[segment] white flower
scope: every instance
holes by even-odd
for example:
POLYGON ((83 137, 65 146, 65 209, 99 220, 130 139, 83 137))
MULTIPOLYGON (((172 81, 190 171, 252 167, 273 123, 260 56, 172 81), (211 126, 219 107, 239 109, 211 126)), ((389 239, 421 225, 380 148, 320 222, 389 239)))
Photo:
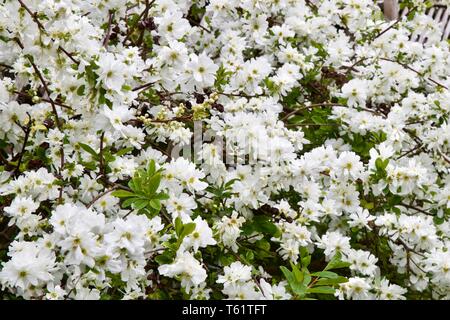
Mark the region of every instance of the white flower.
POLYGON ((350 238, 344 236, 340 233, 336 231, 331 232, 327 231, 321 238, 317 244, 318 247, 324 249, 324 253, 327 258, 331 258, 337 252, 341 252, 346 253, 350 248, 350 238))
POLYGON ((212 231, 207 222, 200 217, 198 217, 192 222, 195 223, 195 227, 194 231, 187 236, 183 241, 183 245, 184 245, 186 249, 192 247, 195 253, 200 248, 204 248, 209 245, 214 245, 217 243, 213 237, 212 231))
POLYGON ((252 268, 249 266, 243 265, 241 262, 237 261, 228 266, 224 267, 224 275, 219 275, 217 283, 222 283, 225 287, 232 284, 241 283, 251 280, 251 274, 252 268))
POLYGON ((207 276, 206 271, 202 267, 198 260, 195 259, 191 253, 185 251, 179 250, 177 254, 176 258, 174 262, 170 264, 161 265, 158 269, 160 274, 168 277, 180 276, 181 280, 181 284, 184 289, 189 293, 192 287, 197 287, 206 280, 207 276))
POLYGON ((352 227, 366 228, 370 230, 372 228, 368 225, 371 221, 375 220, 375 217, 370 215, 369 211, 366 209, 358 208, 358 210, 357 211, 350 214, 349 217, 350 218, 349 225, 352 227))
POLYGON ((56 263, 54 253, 38 246, 33 242, 22 242, 23 246, 21 250, 16 251, 8 262, 4 263, 2 270, 0 272, 0 281, 3 285, 7 285, 25 290, 31 285, 38 287, 39 286, 45 284, 53 279, 52 273, 56 270, 56 263))
POLYGON ((4 208, 5 215, 12 217, 9 223, 10 226, 16 221, 21 218, 25 218, 36 211, 40 205, 34 201, 31 197, 23 197, 17 196, 12 202, 9 206, 4 208))
POLYGON ((110 53, 107 53, 100 56, 99 60, 97 63, 99 67, 99 76, 98 81, 102 81, 102 82, 107 88, 115 90, 120 91, 125 81, 124 77, 126 72, 125 65, 116 59, 114 55, 110 53))
POLYGON ((218 66, 214 64, 212 60, 203 52, 200 56, 194 55, 195 54, 190 55, 190 60, 186 65, 189 71, 191 70, 194 79, 199 85, 204 86, 210 86, 214 84, 215 74, 218 69, 218 66))

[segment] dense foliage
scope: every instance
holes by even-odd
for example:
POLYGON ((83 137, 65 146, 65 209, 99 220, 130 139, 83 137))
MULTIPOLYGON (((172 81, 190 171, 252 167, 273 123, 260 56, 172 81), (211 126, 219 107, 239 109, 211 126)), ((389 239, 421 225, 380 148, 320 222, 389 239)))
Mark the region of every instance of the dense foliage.
POLYGON ((401 2, 411 12, 397 21, 386 22, 377 2, 366 0, 150 0, 0 0, 0 297, 6 299, 450 299, 450 124, 450 64, 449 43, 441 40, 440 26, 424 13, 430 3, 417 0, 401 2), (409 40, 412 33, 427 34, 425 45, 409 40))

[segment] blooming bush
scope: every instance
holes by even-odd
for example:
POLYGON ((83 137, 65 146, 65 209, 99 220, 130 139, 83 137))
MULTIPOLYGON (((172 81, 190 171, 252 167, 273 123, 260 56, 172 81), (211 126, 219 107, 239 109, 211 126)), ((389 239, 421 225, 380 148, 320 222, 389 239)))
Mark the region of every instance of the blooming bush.
POLYGON ((401 2, 411 12, 397 21, 387 22, 376 2, 365 0, 270 0, 0 0, 0 262, 0 297, 7 299, 450 299, 450 124, 450 60, 449 43, 441 40, 440 26, 425 14, 427 3, 417 0, 401 2), (425 44, 409 41, 413 32, 427 36, 425 44))

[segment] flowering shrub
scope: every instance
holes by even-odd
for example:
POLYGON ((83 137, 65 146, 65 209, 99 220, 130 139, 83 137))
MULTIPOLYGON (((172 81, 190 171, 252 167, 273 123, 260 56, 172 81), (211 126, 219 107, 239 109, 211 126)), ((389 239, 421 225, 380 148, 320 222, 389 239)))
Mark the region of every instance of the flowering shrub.
POLYGON ((0 296, 6 299, 450 299, 450 124, 450 54, 448 41, 441 41, 440 26, 424 14, 427 3, 417 0, 402 2, 411 13, 397 21, 386 22, 377 3, 367 0, 270 0, 0 0, 0 240, 0 296), (425 44, 409 41, 412 33, 426 34, 425 44))

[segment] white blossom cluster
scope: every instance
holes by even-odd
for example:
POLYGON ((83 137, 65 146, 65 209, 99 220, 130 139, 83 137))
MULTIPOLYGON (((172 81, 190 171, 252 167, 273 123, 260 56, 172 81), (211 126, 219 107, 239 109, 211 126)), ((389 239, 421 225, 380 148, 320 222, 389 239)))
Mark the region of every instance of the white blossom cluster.
MULTIPOLYGON (((0 0, 0 297, 34 299, 138 299, 161 298, 212 299, 285 299, 300 298, 279 266, 304 265, 305 255, 311 257, 310 272, 321 271, 338 253, 349 267, 335 271, 347 279, 334 286, 337 299, 450 299, 450 46, 442 37, 439 24, 425 15, 426 3, 416 0, 404 1, 412 13, 396 21, 386 22, 376 1, 356 0, 0 0), (152 161, 162 171, 158 190, 167 194, 156 215, 143 214, 142 208, 128 207, 113 191, 127 188, 138 170, 147 168, 152 161), (175 151, 194 144, 192 157, 177 157, 175 151), (410 41, 413 32, 428 35, 425 43, 410 41), (180 235, 177 224, 194 227, 185 235, 180 235)), ((308 288, 321 281, 314 273, 308 288)))

